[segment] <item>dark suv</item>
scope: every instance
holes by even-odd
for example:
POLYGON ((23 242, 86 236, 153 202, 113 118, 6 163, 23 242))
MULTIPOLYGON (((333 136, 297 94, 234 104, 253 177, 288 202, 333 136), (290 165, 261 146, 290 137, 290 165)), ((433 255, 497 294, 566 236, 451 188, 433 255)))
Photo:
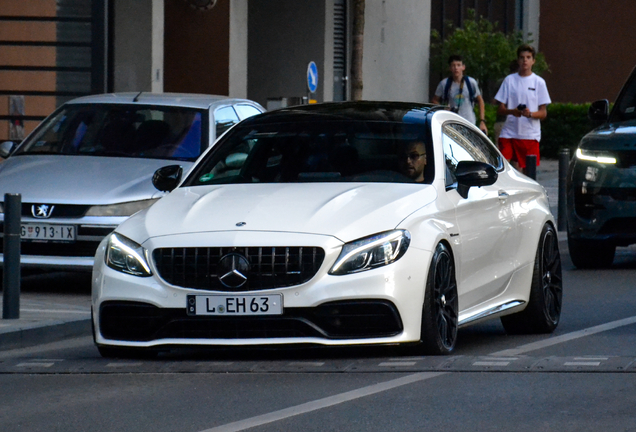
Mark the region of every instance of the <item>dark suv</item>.
POLYGON ((589 118, 599 126, 583 137, 569 166, 567 194, 568 216, 568 242, 571 259, 576 267, 581 268, 606 267, 611 265, 614 257, 616 246, 626 246, 636 243, 636 69, 634 69, 621 91, 610 113, 608 100, 602 100, 592 103, 589 110, 589 118))

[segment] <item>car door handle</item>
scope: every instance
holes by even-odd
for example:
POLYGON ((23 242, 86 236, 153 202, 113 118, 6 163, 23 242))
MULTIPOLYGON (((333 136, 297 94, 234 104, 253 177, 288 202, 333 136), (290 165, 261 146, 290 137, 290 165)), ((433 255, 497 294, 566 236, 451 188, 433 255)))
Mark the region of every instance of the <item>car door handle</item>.
POLYGON ((509 194, 505 191, 503 190, 499 190, 498 193, 499 200, 502 202, 504 202, 509 198, 509 194))

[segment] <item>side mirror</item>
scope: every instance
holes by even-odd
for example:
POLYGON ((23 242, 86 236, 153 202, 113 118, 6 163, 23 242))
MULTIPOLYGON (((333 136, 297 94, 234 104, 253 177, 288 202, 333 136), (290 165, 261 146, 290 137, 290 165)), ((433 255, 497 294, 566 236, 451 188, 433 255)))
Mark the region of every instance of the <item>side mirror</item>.
POLYGON ((498 177, 496 170, 492 165, 483 162, 473 161, 463 161, 459 162, 455 171, 455 175, 458 185, 457 191, 463 198, 467 198, 469 189, 472 187, 480 187, 494 184, 498 177))
POLYGON ((0 157, 5 158, 7 158, 13 151, 17 146, 18 143, 11 141, 5 141, 0 144, 0 157))
POLYGON ((609 101, 606 99, 593 102, 590 106, 588 112, 588 118, 592 121, 599 124, 604 122, 609 119, 609 101))
POLYGON ((156 170, 153 176, 152 181, 153 185, 160 191, 169 192, 175 189, 181 180, 182 175, 183 171, 182 167, 178 165, 168 165, 170 166, 165 166, 156 170))

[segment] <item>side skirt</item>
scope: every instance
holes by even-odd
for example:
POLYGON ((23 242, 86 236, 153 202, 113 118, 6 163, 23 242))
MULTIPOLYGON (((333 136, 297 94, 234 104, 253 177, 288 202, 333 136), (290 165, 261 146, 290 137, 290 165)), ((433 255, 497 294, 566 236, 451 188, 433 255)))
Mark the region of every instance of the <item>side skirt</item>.
POLYGON ((462 317, 458 322, 458 326, 461 327, 477 323, 478 322, 492 318, 497 315, 503 315, 514 312, 517 310, 522 310, 527 302, 519 300, 514 300, 500 305, 481 311, 477 311, 468 316, 462 317))

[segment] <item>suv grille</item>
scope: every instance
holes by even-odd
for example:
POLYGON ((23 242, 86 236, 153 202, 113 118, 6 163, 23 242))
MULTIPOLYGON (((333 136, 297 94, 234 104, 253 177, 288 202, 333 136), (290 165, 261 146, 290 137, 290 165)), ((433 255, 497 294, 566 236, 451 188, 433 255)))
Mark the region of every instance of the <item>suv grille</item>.
POLYGON ((239 248, 227 247, 206 247, 196 248, 160 248, 153 251, 153 256, 159 276, 169 283, 177 286, 196 289, 232 292, 238 292, 270 289, 298 285, 309 281, 316 273, 322 264, 325 254, 323 248, 313 247, 243 247, 239 248), (248 280, 240 287, 234 288, 228 287, 221 283, 218 277, 221 270, 218 265, 220 260, 229 253, 233 253, 243 255, 249 263, 249 270, 246 275, 248 280))

